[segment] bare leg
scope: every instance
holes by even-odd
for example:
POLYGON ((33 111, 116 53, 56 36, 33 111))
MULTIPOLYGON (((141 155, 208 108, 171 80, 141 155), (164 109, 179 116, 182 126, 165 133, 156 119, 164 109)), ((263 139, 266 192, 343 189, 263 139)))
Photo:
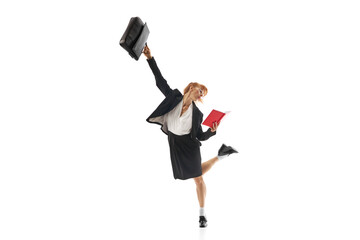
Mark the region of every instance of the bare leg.
POLYGON ((212 167, 219 159, 216 157, 213 158, 203 163, 202 163, 201 167, 202 165, 202 173, 203 175, 212 168, 212 167))
POLYGON ((200 176, 195 178, 194 179, 194 180, 196 184, 196 188, 199 204, 201 208, 203 208, 205 204, 206 190, 206 186, 203 180, 202 176, 200 176))
MULTIPOLYGON (((206 186, 202 176, 200 176, 195 178, 194 179, 194 180, 196 184, 196 189, 200 208, 204 208, 205 203, 206 191, 206 186)), ((216 157, 213 158, 203 163, 202 164, 202 173, 203 175, 212 168, 212 167, 219 159, 216 157)))

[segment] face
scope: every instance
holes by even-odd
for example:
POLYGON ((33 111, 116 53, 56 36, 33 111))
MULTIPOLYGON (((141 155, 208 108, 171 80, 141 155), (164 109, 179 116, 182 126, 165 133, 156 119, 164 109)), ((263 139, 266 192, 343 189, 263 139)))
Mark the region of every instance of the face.
POLYGON ((201 99, 203 97, 203 93, 202 89, 198 88, 199 87, 194 87, 191 91, 191 97, 193 101, 197 101, 201 99))

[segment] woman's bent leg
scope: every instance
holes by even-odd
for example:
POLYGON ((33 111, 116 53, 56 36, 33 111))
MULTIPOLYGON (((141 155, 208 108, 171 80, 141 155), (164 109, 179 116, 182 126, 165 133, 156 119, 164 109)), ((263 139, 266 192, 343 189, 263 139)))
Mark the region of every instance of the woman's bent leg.
POLYGON ((202 173, 203 175, 212 168, 213 165, 219 160, 218 157, 215 157, 201 164, 202 168, 202 173))

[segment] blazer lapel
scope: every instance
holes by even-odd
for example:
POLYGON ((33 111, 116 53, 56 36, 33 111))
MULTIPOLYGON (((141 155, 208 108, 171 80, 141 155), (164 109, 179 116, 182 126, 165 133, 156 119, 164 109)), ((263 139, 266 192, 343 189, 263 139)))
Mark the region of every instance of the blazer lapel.
POLYGON ((192 102, 193 106, 193 110, 192 123, 191 137, 194 139, 196 139, 198 129, 200 124, 201 124, 202 118, 202 114, 194 102, 192 102))

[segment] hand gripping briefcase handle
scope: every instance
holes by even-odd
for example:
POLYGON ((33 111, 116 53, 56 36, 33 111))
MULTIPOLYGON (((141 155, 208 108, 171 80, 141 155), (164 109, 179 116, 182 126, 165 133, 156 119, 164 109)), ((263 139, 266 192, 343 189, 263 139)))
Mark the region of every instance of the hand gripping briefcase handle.
POLYGON ((119 43, 121 47, 122 47, 128 52, 130 56, 136 60, 138 60, 139 59, 147 41, 150 32, 146 23, 144 24, 140 18, 138 17, 132 17, 119 43))

